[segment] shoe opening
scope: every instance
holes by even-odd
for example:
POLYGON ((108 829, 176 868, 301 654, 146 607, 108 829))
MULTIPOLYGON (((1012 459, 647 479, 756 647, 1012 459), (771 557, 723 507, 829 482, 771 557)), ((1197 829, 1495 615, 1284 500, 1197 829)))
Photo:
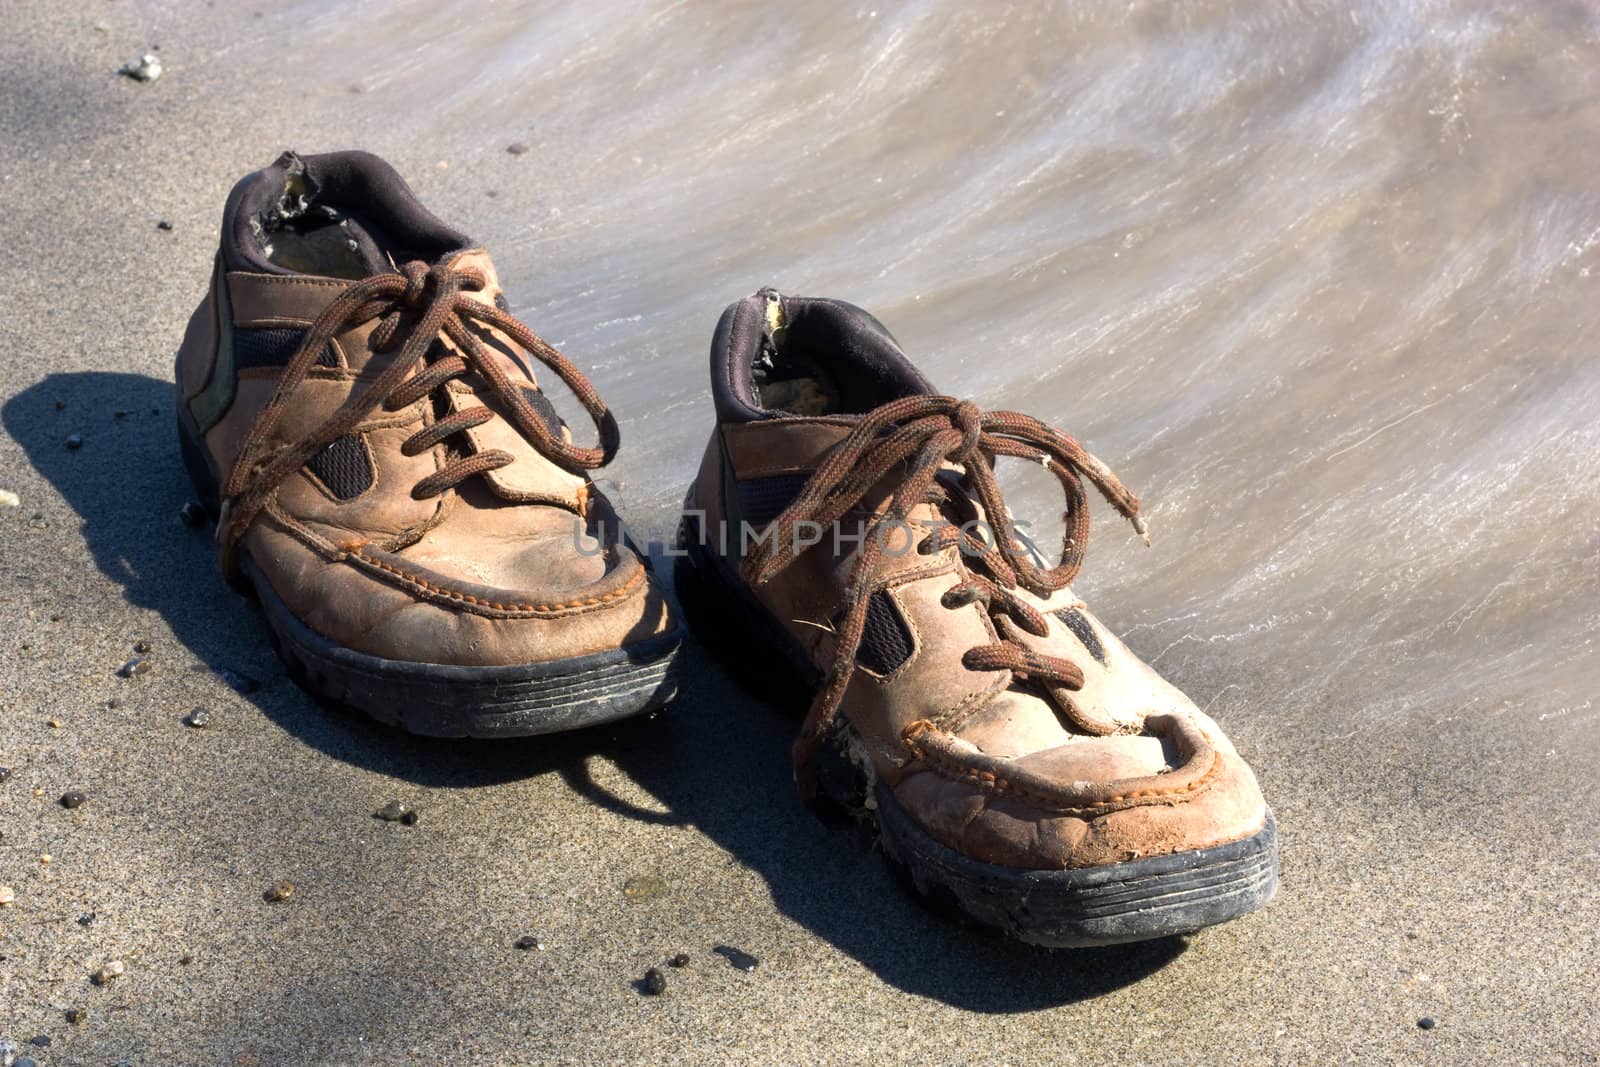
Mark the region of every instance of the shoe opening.
POLYGON ((404 262, 419 259, 429 263, 471 246, 470 240, 427 212, 397 172, 379 157, 358 150, 303 156, 289 150, 270 166, 250 174, 238 184, 229 198, 223 230, 224 253, 231 267, 269 273, 298 273, 355 280, 394 269, 404 262))
POLYGON ((712 349, 714 394, 720 418, 739 422, 782 415, 821 416, 863 414, 902 396, 934 393, 933 388, 910 363, 891 334, 878 320, 860 308, 839 300, 785 296, 769 287, 730 306, 719 323, 712 349))

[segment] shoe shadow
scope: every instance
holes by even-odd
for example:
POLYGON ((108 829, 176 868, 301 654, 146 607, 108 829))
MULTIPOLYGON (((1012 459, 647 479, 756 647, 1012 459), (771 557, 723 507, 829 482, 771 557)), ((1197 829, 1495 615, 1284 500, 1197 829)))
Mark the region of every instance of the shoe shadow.
POLYGON ((1033 948, 928 911, 901 886, 860 832, 825 826, 801 805, 791 783, 788 750, 796 723, 737 687, 695 647, 682 694, 663 715, 568 734, 488 743, 412 737, 347 710, 323 706, 287 679, 273 652, 266 623, 220 578, 210 527, 187 529, 177 516, 193 492, 178 454, 172 383, 133 374, 86 372, 51 375, 0 406, 0 423, 78 515, 85 541, 99 570, 122 586, 127 602, 160 615, 201 666, 232 685, 274 723, 330 758, 423 786, 472 788, 556 772, 574 792, 622 817, 667 825, 691 825, 765 879, 779 910, 902 990, 982 1013, 1022 1012, 1085 999, 1128 985, 1168 964, 1185 950, 1181 938, 1108 949, 1055 952, 1033 948), (603 756, 656 799, 662 810, 643 809, 602 786, 588 770, 593 756, 603 756), (73 432, 83 435, 83 447, 71 451, 63 442, 73 432))

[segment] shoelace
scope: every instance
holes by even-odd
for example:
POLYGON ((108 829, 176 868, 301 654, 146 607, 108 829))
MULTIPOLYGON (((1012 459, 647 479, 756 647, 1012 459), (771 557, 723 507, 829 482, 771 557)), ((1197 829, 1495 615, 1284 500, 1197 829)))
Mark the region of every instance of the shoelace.
MULTIPOLYGON (((464 294, 486 286, 485 274, 473 268, 455 269, 412 261, 395 273, 377 274, 351 285, 317 317, 282 373, 275 392, 255 422, 222 489, 223 511, 217 531, 225 572, 235 573, 237 544, 277 487, 329 444, 349 433, 380 406, 393 411, 415 403, 450 381, 474 371, 481 375, 520 433, 546 457, 567 468, 594 469, 609 463, 621 441, 617 424, 589 380, 558 351, 510 314, 464 294), (264 452, 293 395, 329 343, 347 329, 381 318, 370 339, 373 352, 388 352, 398 343, 401 350, 369 387, 351 395, 321 426, 304 438, 264 459, 264 452), (494 326, 551 369, 571 390, 595 423, 599 440, 597 447, 577 447, 555 435, 471 328, 476 323, 494 326), (409 378, 442 331, 463 354, 436 359, 409 378)), ((499 449, 458 456, 412 487, 419 500, 439 495, 473 475, 490 472, 514 462, 511 454, 499 449)), ((455 435, 497 417, 486 405, 445 415, 411 436, 401 446, 406 455, 416 455, 455 435)))
MULTIPOLYGON (((754 586, 764 585, 796 561, 810 543, 797 537, 799 523, 830 526, 862 502, 871 488, 904 464, 887 507, 868 524, 849 578, 843 619, 835 626, 834 656, 794 746, 795 778, 805 796, 815 795, 815 759, 820 745, 834 727, 864 634, 878 566, 890 537, 878 535, 885 523, 905 524, 914 506, 946 497, 936 479, 946 463, 960 464, 993 532, 993 545, 951 522, 939 523, 917 548, 928 554, 959 543, 967 554, 978 557, 989 576, 965 568, 964 581, 945 594, 944 606, 954 608, 981 601, 992 615, 1006 615, 1036 637, 1049 632, 1045 617, 1012 592, 1018 586, 1042 597, 1069 585, 1080 569, 1089 532, 1089 518, 1082 478, 1087 478, 1148 543, 1137 497, 1102 463, 1071 438, 1029 416, 1007 411, 983 412, 974 403, 947 396, 916 396, 890 402, 864 416, 810 477, 797 498, 773 522, 770 533, 741 565, 744 579, 754 586), (1021 546, 992 467, 998 456, 1016 457, 1045 466, 1059 480, 1066 500, 1064 540, 1059 564, 1041 568, 1021 546)), ((962 664, 974 671, 1003 670, 1074 690, 1083 686, 1083 671, 1066 658, 1044 655, 1011 637, 965 652, 962 664)))

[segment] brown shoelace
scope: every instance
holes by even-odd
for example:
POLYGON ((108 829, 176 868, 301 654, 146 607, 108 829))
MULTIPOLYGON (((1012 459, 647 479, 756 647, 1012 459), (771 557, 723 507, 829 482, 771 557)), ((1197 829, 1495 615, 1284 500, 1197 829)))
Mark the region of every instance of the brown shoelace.
MULTIPOLYGON (((1149 543, 1138 500, 1107 467, 1071 438, 1029 416, 1007 411, 983 412, 973 403, 946 396, 915 396, 891 402, 864 416, 810 477, 798 497, 774 521, 770 532, 743 563, 742 574, 753 585, 765 584, 793 563, 811 542, 798 538, 799 523, 831 526, 862 502, 871 489, 901 466, 888 507, 870 522, 850 573, 843 619, 836 625, 834 656, 794 746, 795 778, 807 797, 815 793, 815 755, 836 721, 864 634, 877 568, 890 537, 880 535, 886 524, 906 525, 913 508, 926 502, 939 503, 948 495, 936 480, 946 462, 960 465, 993 533, 993 544, 950 522, 940 522, 917 548, 930 554, 959 543, 966 555, 980 559, 985 575, 967 568, 963 581, 943 597, 946 608, 982 601, 992 615, 1009 617, 1031 634, 1045 636, 1049 627, 1043 615, 1012 592, 1018 586, 1042 597, 1069 585, 1080 569, 1089 532, 1089 516, 1082 479, 1086 477, 1149 543), (1059 564, 1041 568, 1021 545, 992 467, 1001 455, 1043 464, 1059 480, 1066 500, 1064 540, 1059 564)), ((1020 641, 1010 638, 967 651, 962 664, 974 671, 1006 670, 1050 685, 1081 689, 1083 672, 1069 660, 1037 652, 1020 641)))
MULTIPOLYGON (((330 443, 346 435, 380 406, 393 411, 415 403, 452 380, 474 371, 484 379, 521 435, 555 463, 573 469, 595 469, 611 461, 621 440, 616 422, 589 380, 558 351, 510 314, 466 295, 487 285, 483 272, 412 261, 395 273, 376 274, 348 287, 317 317, 282 373, 275 392, 255 422, 222 489, 223 513, 216 532, 228 574, 236 570, 236 545, 276 488, 330 443), (262 456, 296 388, 304 381, 326 346, 347 329, 381 318, 370 339, 373 352, 399 351, 368 388, 352 394, 322 425, 299 441, 267 457, 262 456), (596 447, 578 447, 558 437, 530 405, 521 387, 501 367, 472 328, 474 324, 492 325, 546 365, 565 382, 594 421, 600 441, 596 447), (441 332, 462 352, 435 359, 412 376, 441 332)), ((453 457, 443 468, 417 482, 412 491, 419 500, 439 495, 471 476, 495 470, 514 462, 511 454, 500 449, 453 457)), ((498 417, 485 405, 443 416, 410 437, 401 446, 406 455, 416 455, 455 435, 498 417)))

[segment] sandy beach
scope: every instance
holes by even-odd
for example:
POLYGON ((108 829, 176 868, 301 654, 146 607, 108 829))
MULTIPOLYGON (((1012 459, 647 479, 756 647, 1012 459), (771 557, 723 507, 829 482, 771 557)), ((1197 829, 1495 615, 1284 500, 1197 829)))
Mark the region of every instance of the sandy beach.
MULTIPOLYGON (((568 129, 539 140, 536 115, 469 95, 439 105, 473 109, 442 144, 419 138, 411 120, 445 77, 419 52, 420 82, 323 51, 313 72, 295 43, 360 35, 246 5, 56 4, 8 3, 0 43, 0 491, 0 645, 0 887, 0 1035, 41 1066, 426 1063, 1595 1063, 1600 1057, 1595 931, 1600 919, 1595 624, 1594 410, 1592 249, 1584 246, 1537 298, 1547 330, 1508 353, 1477 345, 1515 328, 1519 308, 1482 297, 1497 319, 1448 318, 1490 363, 1537 379, 1540 351, 1589 351, 1589 365, 1562 364, 1564 396, 1535 438, 1588 455, 1532 490, 1508 492, 1503 511, 1527 541, 1493 545, 1507 570, 1464 557, 1450 591, 1395 572, 1364 578, 1386 554, 1426 570, 1429 549, 1387 532, 1414 515, 1386 447, 1470 423, 1517 453, 1514 396, 1463 412, 1422 389, 1395 403, 1310 373, 1271 397, 1287 423, 1346 399, 1365 411, 1318 447, 1385 448, 1319 461, 1324 491, 1361 515, 1307 554, 1331 576, 1299 601, 1257 574, 1252 612, 1209 631, 1203 608, 1239 587, 1205 547, 1279 560, 1230 533, 1300 522, 1257 498, 1221 519, 1183 488, 1240 468, 1226 455, 1168 478, 1173 456, 1205 454, 1210 437, 1142 409, 1114 428, 1115 393, 1088 394, 1075 426, 1159 502, 1157 550, 1143 554, 1101 522, 1089 566, 1097 611, 1223 722, 1260 777, 1282 835, 1282 890, 1266 910, 1186 939, 1079 953, 1028 948, 928 911, 891 877, 863 832, 817 821, 795 797, 787 761, 795 724, 697 657, 683 697, 657 717, 573 735, 499 743, 430 742, 319 706, 284 677, 259 614, 220 579, 210 535, 178 520, 190 493, 175 443, 171 355, 208 278, 223 198, 233 180, 287 148, 365 147, 395 162, 428 204, 495 251, 516 311, 580 361, 618 410, 626 444, 611 478, 621 505, 664 527, 710 427, 703 350, 721 306, 757 286, 789 246, 798 284, 828 292, 827 268, 803 226, 779 236, 753 200, 694 224, 684 167, 652 178, 647 148, 577 152, 568 129), (158 44, 164 75, 143 85, 114 72, 158 44), (417 809, 413 827, 372 817, 392 799, 417 809), (640 992, 649 967, 665 971, 665 995, 640 992), (1117 599, 1157 567, 1154 591, 1117 599), (90 975, 114 960, 125 973, 96 985, 90 975), (295 885, 288 900, 263 899, 281 879, 295 885)), ((918 262, 894 276, 855 262, 833 288, 893 303, 883 317, 951 377, 957 344, 983 341, 1027 281, 946 282, 949 310, 920 316, 909 294, 939 290, 918 262)), ((1302 321, 1366 313, 1311 276, 1314 253, 1268 271, 1322 301, 1302 321)), ((869 199, 825 223, 900 254, 861 218, 901 202, 869 199)), ((1470 159, 1517 157, 1518 139, 1481 119, 1470 159)), ((1029 377, 978 368, 972 378, 1009 403, 1026 403, 1029 377)), ((1416 477, 1477 500, 1479 484, 1441 459, 1416 477)), ((1158 367, 1128 364, 1124 396, 1163 380, 1158 367)), ((690 107, 641 81, 639 109, 690 107)), ((1177 353, 1182 329, 1155 325, 1142 342, 1177 353)), ((1274 430, 1266 415, 1228 423, 1237 437, 1274 430)), ((1453 545, 1491 534, 1458 530, 1429 505, 1453 545)), ((1361 239, 1321 214, 1309 232, 1361 239)), ((592 87, 571 110, 602 123, 592 87)), ((1600 134, 1592 102, 1571 121, 1600 134)), ((460 70, 463 94, 493 69, 460 70)), ((1107 275, 1108 316, 1123 276, 1107 275)))

